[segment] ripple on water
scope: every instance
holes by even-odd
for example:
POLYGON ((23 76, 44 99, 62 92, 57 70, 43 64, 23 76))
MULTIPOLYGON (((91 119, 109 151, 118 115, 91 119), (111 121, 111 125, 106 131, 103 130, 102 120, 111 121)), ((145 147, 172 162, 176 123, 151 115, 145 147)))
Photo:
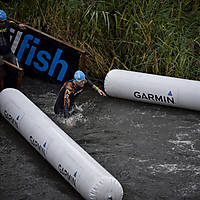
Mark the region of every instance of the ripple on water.
POLYGON ((185 198, 184 199, 186 198, 191 199, 191 196, 193 196, 195 200, 199 199, 200 194, 199 190, 200 186, 200 183, 196 183, 192 182, 188 181, 190 182, 184 182, 183 184, 177 185, 177 192, 180 193, 181 196, 185 198))
POLYGON ((195 176, 200 175, 200 166, 191 165, 179 164, 170 164, 164 163, 166 164, 154 164, 148 167, 149 170, 151 170, 151 174, 155 174, 154 175, 158 173, 168 174, 171 173, 176 174, 182 172, 191 172, 192 176, 195 176))
MULTIPOLYGON (((200 150, 196 148, 198 148, 199 147, 198 142, 199 144, 199 139, 197 138, 195 138, 191 135, 187 133, 178 133, 180 134, 176 134, 176 140, 170 139, 167 141, 175 146, 171 148, 173 149, 171 150, 175 151, 179 151, 189 153, 195 153, 197 157, 198 155, 199 157, 200 151, 200 150)), ((191 156, 194 156, 194 154, 191 154, 191 156)))

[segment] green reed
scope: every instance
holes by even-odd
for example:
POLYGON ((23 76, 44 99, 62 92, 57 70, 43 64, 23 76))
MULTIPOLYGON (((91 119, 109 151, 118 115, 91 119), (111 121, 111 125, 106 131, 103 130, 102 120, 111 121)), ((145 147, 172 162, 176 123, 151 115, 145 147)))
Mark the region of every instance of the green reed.
POLYGON ((153 0, 112 0, 108 1, 94 0, 48 0, 44 1, 40 0, 22 0, 20 1, 14 0, 10 3, 1 3, 0 5, 8 12, 10 16, 45 32, 55 37, 71 43, 86 50, 88 52, 86 57, 87 59, 86 63, 88 67, 85 69, 89 75, 98 78, 103 79, 107 72, 114 68, 146 72, 171 76, 200 80, 200 23, 200 4, 198 0, 163 0, 159 1, 153 0))

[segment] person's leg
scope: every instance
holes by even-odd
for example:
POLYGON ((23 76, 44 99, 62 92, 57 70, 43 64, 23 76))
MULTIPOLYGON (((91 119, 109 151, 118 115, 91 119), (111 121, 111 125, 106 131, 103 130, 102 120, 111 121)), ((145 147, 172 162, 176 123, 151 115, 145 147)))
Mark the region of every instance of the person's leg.
MULTIPOLYGON (((5 87, 8 88, 17 88, 18 70, 17 72, 17 70, 10 67, 8 67, 6 68, 7 74, 5 78, 5 87)), ((17 59, 14 54, 10 53, 2 57, 7 61, 10 62, 15 65, 18 66, 19 66, 18 63, 17 59)))
POLYGON ((3 67, 4 66, 0 66, 0 91, 4 89, 5 86, 4 85, 5 71, 3 67))

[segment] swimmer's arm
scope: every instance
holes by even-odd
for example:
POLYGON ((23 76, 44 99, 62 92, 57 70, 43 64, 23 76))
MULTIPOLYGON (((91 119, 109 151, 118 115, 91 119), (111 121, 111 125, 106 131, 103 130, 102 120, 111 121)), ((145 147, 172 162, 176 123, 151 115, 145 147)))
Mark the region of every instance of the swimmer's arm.
POLYGON ((71 91, 68 89, 67 88, 64 94, 64 117, 67 118, 69 117, 69 109, 71 104, 70 99, 70 97, 71 91))
POLYGON ((102 96, 106 96, 106 94, 98 87, 89 80, 87 80, 88 85, 94 89, 102 96))
POLYGON ((10 23, 12 27, 13 26, 15 28, 19 28, 25 30, 26 28, 26 26, 25 25, 20 23, 21 24, 18 24, 11 20, 9 20, 9 25, 10 23))

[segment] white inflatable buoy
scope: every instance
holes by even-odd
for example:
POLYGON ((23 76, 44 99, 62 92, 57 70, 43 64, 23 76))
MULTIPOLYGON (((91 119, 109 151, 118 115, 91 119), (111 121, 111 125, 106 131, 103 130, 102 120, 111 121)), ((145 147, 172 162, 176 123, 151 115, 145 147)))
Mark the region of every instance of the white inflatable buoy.
POLYGON ((123 195, 123 191, 119 182, 107 171, 62 130, 45 114, 23 94, 19 90, 8 88, 0 92, 0 111, 6 120, 7 119, 16 130, 21 133, 24 138, 48 161, 71 185, 87 200, 121 200, 123 195))
POLYGON ((107 94, 113 97, 123 98, 126 99, 151 103, 164 105, 183 108, 195 110, 200 110, 200 82, 198 81, 183 79, 164 76, 158 75, 154 75, 145 73, 114 69, 112 70, 106 75, 104 83, 104 87, 107 94))

